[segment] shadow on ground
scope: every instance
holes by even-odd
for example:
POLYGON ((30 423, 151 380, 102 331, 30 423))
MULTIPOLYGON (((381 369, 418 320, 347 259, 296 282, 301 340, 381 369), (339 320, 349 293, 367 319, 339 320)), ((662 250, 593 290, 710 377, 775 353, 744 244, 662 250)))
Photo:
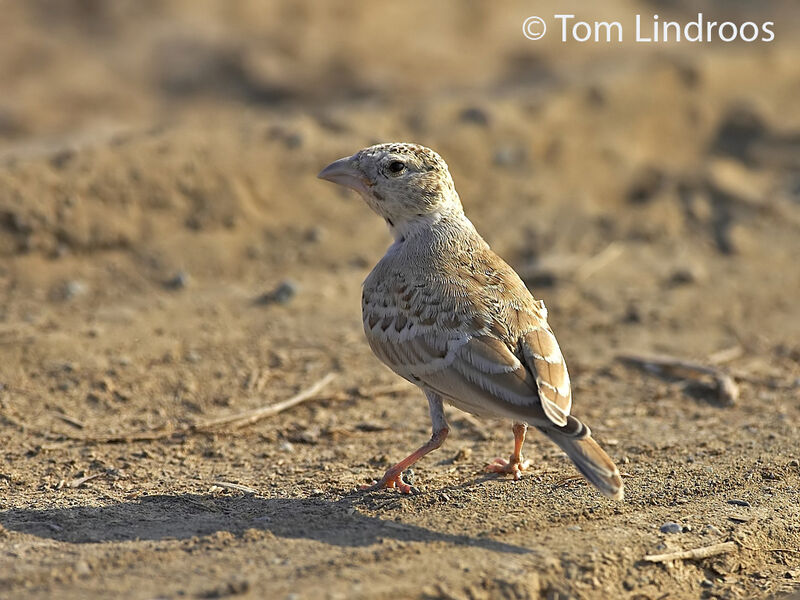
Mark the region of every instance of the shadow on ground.
POLYGON ((230 497, 217 497, 209 495, 182 494, 146 496, 135 502, 126 502, 100 507, 83 506, 37 510, 33 509, 13 509, 0 512, 0 523, 5 529, 76 544, 118 541, 184 539, 225 531, 240 534, 249 529, 268 530, 278 537, 310 539, 337 546, 359 547, 374 544, 385 538, 407 541, 438 541, 459 546, 473 546, 496 552, 520 554, 529 553, 529 549, 484 538, 442 533, 421 527, 365 516, 353 509, 351 497, 332 502, 321 499, 265 499, 252 496, 230 497))

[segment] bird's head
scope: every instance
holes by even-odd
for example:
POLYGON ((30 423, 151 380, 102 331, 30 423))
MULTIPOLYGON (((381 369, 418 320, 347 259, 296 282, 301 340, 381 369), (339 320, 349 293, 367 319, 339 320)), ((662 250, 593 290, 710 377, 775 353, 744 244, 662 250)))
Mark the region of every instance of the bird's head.
POLYGON ((404 237, 411 229, 444 215, 462 212, 461 205, 446 163, 436 152, 423 146, 405 143, 386 143, 365 148, 351 156, 340 159, 327 166, 319 173, 318 177, 357 191, 374 211, 386 220, 396 237, 404 237))

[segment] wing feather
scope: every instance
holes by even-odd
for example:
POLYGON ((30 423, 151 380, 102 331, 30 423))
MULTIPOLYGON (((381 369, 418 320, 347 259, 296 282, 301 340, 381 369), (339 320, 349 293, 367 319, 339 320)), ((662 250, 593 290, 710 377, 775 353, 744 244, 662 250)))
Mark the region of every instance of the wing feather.
POLYGON ((524 358, 531 371, 535 374, 539 395, 544 411, 553 423, 559 426, 566 426, 571 407, 571 385, 565 362, 555 337, 545 321, 522 336, 520 344, 524 358))

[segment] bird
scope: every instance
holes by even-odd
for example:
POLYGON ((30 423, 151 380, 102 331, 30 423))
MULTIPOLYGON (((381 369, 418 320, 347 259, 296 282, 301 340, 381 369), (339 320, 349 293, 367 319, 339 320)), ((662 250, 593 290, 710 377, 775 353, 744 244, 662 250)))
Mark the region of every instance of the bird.
POLYGON ((508 419, 513 423, 514 447, 509 459, 497 458, 485 468, 490 472, 509 474, 518 481, 531 462, 523 458, 522 448, 529 426, 538 429, 569 457, 579 472, 603 495, 618 500, 624 499, 624 486, 617 466, 592 437, 590 428, 571 414, 572 390, 565 360, 547 319, 548 313, 543 301, 535 299, 514 269, 495 253, 466 216, 447 165, 437 152, 414 143, 384 143, 366 147, 325 167, 317 177, 357 192, 371 209, 384 219, 394 240, 362 285, 362 313, 365 336, 374 354, 396 374, 419 387, 427 398, 432 426, 431 438, 413 453, 388 469, 381 479, 362 489, 395 489, 407 494, 417 490, 404 479, 403 472, 424 456, 442 446, 450 431, 444 412, 444 403, 479 417, 508 419))

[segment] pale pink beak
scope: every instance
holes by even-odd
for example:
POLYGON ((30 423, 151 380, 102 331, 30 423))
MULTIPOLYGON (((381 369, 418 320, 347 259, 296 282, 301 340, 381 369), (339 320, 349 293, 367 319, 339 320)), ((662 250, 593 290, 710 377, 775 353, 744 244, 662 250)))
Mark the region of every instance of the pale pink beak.
POLYGON ((367 179, 356 165, 352 157, 346 157, 335 161, 327 166, 318 174, 318 178, 332 182, 357 191, 365 191, 367 184, 367 179))

